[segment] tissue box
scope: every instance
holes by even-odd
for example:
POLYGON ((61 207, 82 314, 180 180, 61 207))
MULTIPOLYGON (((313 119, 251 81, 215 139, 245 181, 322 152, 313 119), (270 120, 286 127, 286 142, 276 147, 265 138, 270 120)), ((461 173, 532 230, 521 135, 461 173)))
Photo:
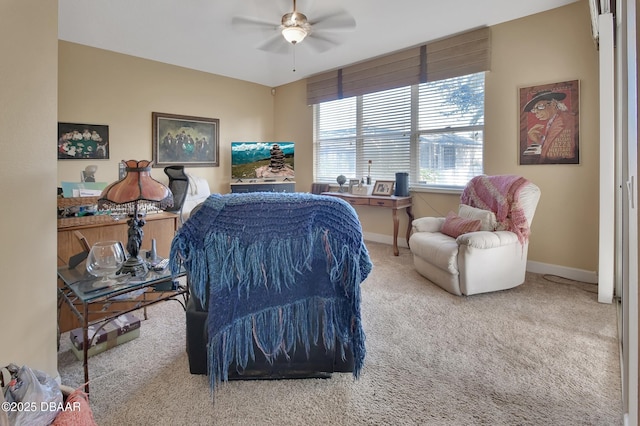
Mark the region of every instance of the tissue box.
MULTIPOLYGON (((139 337, 140 333, 140 320, 132 314, 124 314, 110 321, 102 328, 96 332, 100 324, 88 327, 88 335, 89 341, 95 335, 92 343, 88 350, 88 357, 92 356, 105 351, 111 348, 139 337)), ((78 328, 70 331, 70 337, 72 344, 71 348, 78 360, 83 360, 83 337, 82 328, 78 328)))

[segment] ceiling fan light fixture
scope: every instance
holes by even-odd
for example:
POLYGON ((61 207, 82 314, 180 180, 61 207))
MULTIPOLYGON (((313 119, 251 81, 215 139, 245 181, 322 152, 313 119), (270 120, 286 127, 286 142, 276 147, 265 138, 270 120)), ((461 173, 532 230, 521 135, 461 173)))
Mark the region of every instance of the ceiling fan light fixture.
POLYGON ((299 26, 290 26, 282 29, 282 34, 286 41, 292 44, 296 44, 302 42, 307 35, 307 31, 299 26))

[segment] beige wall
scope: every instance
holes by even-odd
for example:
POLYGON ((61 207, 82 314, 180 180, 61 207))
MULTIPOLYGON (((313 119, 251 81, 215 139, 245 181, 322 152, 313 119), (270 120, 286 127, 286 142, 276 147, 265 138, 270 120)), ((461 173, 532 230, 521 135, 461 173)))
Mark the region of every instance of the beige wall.
MULTIPOLYGON (((486 77, 485 134, 485 174, 517 174, 525 176, 541 187, 542 195, 532 227, 529 260, 596 272, 598 263, 598 72, 597 52, 591 38, 588 3, 583 1, 564 7, 492 27, 492 67, 486 77), (579 165, 518 165, 518 87, 580 79, 580 136, 581 160, 579 165)), ((284 128, 306 141, 311 138, 312 128, 312 108, 306 106, 304 85, 298 82, 277 88, 276 129, 284 128), (287 113, 279 114, 285 104, 287 113)), ((453 195, 413 192, 415 217, 446 214, 448 210, 457 210, 459 194, 453 195)), ((366 233, 392 235, 392 225, 389 212, 384 209, 357 207, 366 233)), ((312 170, 312 157, 296 157, 297 170, 312 170)), ((400 230, 402 235, 406 225, 406 216, 401 214, 400 230)))
POLYGON ((0 167, 2 174, 0 189, 4 203, 2 220, 0 224, 2 239, 0 294, 0 322, 2 329, 0 344, 0 367, 12 362, 45 371, 53 376, 57 376, 56 337, 56 221, 54 213, 56 206, 56 153, 51 148, 51 135, 56 133, 57 119, 57 1, 23 0, 3 0, 0 4, 0 51, 2 55, 0 66, 0 167))
POLYGON ((521 174, 540 186, 542 194, 533 224, 529 256, 531 260, 592 271, 597 271, 598 256, 599 103, 598 54, 590 34, 588 2, 582 1, 554 10, 492 27, 492 71, 486 75, 486 97, 485 170, 487 174, 508 173, 521 174), (580 80, 580 165, 540 165, 518 166, 518 87, 571 80, 580 80))
MULTIPOLYGON (((97 164, 96 181, 112 182, 118 178, 118 164, 122 159, 152 160, 152 112, 159 112, 220 119, 220 167, 188 167, 187 172, 206 178, 213 192, 230 192, 230 142, 238 140, 272 140, 274 136, 274 98, 269 87, 124 55, 67 42, 59 41, 59 100, 58 107, 59 121, 64 122, 109 125, 110 160, 58 160, 58 181, 78 181, 82 170, 89 164, 97 164)), ((161 168, 154 168, 151 175, 166 183, 168 179, 161 168)))
POLYGON ((313 124, 313 108, 300 100, 306 100, 306 79, 276 88, 275 99, 275 127, 277 140, 290 140, 296 142, 295 162, 296 176, 296 191, 309 192, 313 179, 313 136, 312 132, 313 124))

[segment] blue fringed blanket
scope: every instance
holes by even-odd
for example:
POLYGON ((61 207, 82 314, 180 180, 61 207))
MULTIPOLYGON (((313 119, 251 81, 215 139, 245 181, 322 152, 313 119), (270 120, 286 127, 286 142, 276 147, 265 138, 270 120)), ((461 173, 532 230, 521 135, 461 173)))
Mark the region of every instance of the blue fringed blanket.
POLYGON ((354 376, 358 377, 365 358, 365 338, 360 317, 360 284, 373 268, 362 237, 361 226, 353 207, 339 198, 299 193, 250 193, 244 194, 211 195, 200 210, 184 223, 173 240, 170 257, 170 267, 176 273, 182 261, 189 275, 191 295, 199 300, 202 306, 208 306, 208 372, 212 388, 228 378, 229 366, 234 364, 244 370, 249 359, 255 360, 254 342, 270 362, 281 354, 288 356, 297 350, 304 350, 309 354, 310 347, 321 340, 327 350, 336 350, 344 357, 345 347, 351 346, 354 358, 354 376), (304 348, 296 348, 296 342, 302 344, 304 348))

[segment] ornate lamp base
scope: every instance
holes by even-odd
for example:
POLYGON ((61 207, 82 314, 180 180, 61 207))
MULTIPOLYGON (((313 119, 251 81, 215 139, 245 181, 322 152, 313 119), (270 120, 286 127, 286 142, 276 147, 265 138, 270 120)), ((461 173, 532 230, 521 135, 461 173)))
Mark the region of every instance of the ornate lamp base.
POLYGON ((128 273, 136 277, 143 277, 148 273, 148 269, 146 264, 140 256, 130 256, 123 265, 121 269, 121 274, 126 274, 128 273))

